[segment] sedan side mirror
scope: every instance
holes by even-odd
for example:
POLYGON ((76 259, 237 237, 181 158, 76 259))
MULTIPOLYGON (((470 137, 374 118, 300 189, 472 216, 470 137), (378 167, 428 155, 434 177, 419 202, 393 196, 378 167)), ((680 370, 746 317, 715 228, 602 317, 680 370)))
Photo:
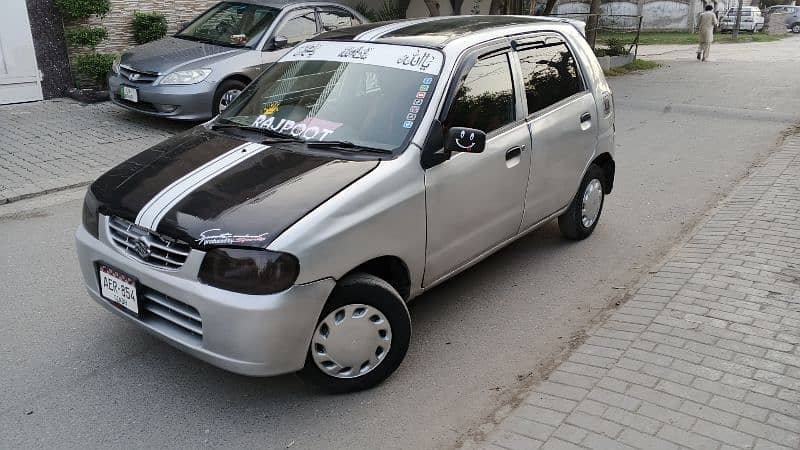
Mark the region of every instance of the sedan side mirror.
POLYGON ((287 36, 279 35, 274 37, 272 47, 274 49, 280 49, 285 47, 288 46, 288 40, 287 36))
POLYGON ((446 151, 451 152, 481 153, 485 150, 486 136, 485 132, 477 129, 461 127, 452 127, 447 132, 444 146, 446 151))

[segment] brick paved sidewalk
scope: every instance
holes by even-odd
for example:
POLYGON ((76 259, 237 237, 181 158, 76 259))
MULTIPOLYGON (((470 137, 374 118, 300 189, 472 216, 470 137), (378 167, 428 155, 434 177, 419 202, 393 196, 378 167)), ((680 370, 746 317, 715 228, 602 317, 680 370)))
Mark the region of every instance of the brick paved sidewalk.
POLYGON ((0 106, 0 204, 33 195, 89 182, 114 165, 181 130, 188 128, 191 124, 171 122, 147 117, 124 110, 108 102, 90 105, 83 105, 73 100, 59 99, 40 102, 0 106))
POLYGON ((488 437, 484 449, 665 449, 688 448, 700 450, 733 448, 778 449, 800 449, 800 136, 790 139, 735 190, 689 240, 667 259, 606 322, 591 332, 589 338, 543 382, 488 437))

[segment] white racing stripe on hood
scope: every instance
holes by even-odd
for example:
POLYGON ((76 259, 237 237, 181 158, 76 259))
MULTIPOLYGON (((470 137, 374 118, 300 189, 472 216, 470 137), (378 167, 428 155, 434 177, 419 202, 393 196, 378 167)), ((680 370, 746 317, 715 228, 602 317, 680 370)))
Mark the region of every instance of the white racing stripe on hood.
POLYGON ((206 163, 175 181, 157 194, 140 210, 135 221, 137 225, 155 231, 166 213, 200 186, 229 169, 269 148, 268 146, 256 143, 247 143, 234 148, 206 163))

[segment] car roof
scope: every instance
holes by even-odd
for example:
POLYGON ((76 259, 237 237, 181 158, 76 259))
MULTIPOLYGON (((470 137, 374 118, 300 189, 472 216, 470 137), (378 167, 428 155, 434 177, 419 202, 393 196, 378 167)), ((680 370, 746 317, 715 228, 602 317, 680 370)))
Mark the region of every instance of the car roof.
POLYGON ((555 24, 568 23, 568 20, 534 16, 482 15, 467 15, 463 16, 444 16, 386 22, 370 23, 322 33, 312 40, 349 40, 399 44, 438 48, 444 48, 458 41, 488 39, 529 31, 534 31, 537 25, 541 28, 551 27, 555 24))
POLYGON ((284 8, 288 6, 320 6, 325 5, 348 6, 339 1, 308 1, 286 0, 223 0, 220 2, 246 3, 279 8, 284 8))

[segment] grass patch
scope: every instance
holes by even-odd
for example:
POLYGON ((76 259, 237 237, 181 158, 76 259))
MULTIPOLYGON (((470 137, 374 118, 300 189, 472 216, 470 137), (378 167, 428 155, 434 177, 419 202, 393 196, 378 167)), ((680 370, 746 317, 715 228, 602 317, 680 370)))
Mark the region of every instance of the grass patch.
MULTIPOLYGON (((689 44, 697 44, 698 40, 698 35, 694 33, 682 32, 641 32, 639 40, 640 45, 689 44)), ((762 33, 757 33, 753 34, 746 32, 740 32, 738 39, 734 40, 732 34, 728 33, 724 34, 717 32, 715 35, 715 42, 722 43, 770 42, 780 40, 787 35, 770 35, 762 33)), ((598 42, 605 45, 609 40, 614 39, 621 40, 626 43, 632 42, 635 37, 635 33, 600 33, 597 38, 598 42)))
POLYGON ((605 71, 605 76, 615 76, 627 74, 632 72, 655 69, 661 67, 661 64, 657 63, 657 62, 644 59, 637 59, 634 61, 626 65, 617 68, 613 68, 605 71))

